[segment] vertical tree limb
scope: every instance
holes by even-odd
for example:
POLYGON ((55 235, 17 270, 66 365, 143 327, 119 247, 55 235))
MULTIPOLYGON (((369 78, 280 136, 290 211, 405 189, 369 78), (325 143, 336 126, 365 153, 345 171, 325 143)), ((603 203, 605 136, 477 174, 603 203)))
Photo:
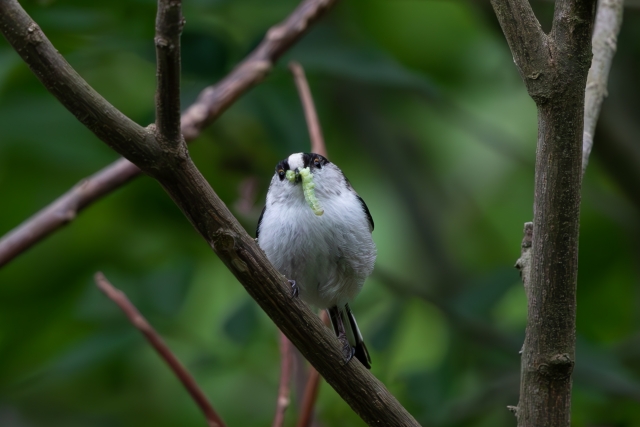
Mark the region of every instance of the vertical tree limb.
POLYGON ((181 67, 180 38, 184 24, 181 9, 181 0, 159 0, 156 19, 156 34, 154 39, 156 50, 156 70, 157 85, 155 102, 156 110, 156 125, 158 134, 165 142, 175 146, 180 144, 182 138, 180 126, 181 121, 180 112, 180 83, 181 67))
POLYGON ((167 346, 160 336, 146 320, 129 300, 123 292, 115 288, 100 271, 94 277, 97 287, 122 310, 134 327, 138 329, 178 378, 202 412, 206 419, 209 427, 225 427, 224 423, 212 406, 203 392, 199 387, 194 379, 167 346))
POLYGON ((531 273, 526 288, 528 303, 528 322, 522 356, 520 402, 515 410, 519 426, 536 427, 568 427, 570 423, 571 375, 575 361, 575 332, 579 213, 582 167, 582 145, 585 87, 588 70, 591 62, 591 34, 595 5, 595 0, 556 0, 552 30, 548 36, 543 34, 527 0, 492 0, 493 6, 523 80, 538 109, 538 139, 536 160, 534 214, 531 259, 531 273))
POLYGON ((587 79, 585 100, 583 146, 582 174, 584 175, 592 148, 597 123, 603 101, 607 94, 607 83, 610 70, 617 43, 617 38, 621 28, 624 4, 622 0, 599 0, 592 40, 593 58, 587 79))

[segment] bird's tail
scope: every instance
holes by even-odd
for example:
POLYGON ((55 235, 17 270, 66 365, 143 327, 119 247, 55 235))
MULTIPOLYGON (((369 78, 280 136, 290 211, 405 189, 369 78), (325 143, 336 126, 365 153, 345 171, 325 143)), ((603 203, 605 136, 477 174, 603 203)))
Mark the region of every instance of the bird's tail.
MULTIPOLYGON (((344 308, 339 309, 339 314, 348 339, 355 351, 354 355, 367 369, 371 369, 371 360, 362 336, 354 316, 348 304, 346 304, 344 308)), ((331 318, 336 333, 338 333, 337 319, 331 318)))

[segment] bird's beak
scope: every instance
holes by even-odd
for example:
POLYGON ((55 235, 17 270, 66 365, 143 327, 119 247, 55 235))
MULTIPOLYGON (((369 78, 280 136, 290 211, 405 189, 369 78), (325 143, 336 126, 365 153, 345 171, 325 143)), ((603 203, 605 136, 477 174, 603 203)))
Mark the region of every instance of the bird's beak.
POLYGON ((295 171, 295 183, 300 183, 302 179, 301 175, 300 174, 299 168, 296 168, 295 171))

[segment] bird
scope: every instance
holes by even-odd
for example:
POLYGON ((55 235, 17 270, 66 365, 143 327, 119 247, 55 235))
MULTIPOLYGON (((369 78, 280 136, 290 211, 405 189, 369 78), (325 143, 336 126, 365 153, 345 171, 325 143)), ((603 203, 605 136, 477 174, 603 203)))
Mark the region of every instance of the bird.
POLYGON ((319 309, 327 309, 334 331, 341 344, 345 361, 349 362, 354 355, 366 368, 371 369, 370 356, 349 304, 360 292, 366 279, 373 271, 377 252, 372 236, 374 222, 367 206, 338 167, 322 155, 314 153, 294 153, 277 164, 266 195, 266 203, 258 221, 256 236, 258 245, 275 268, 288 279, 292 287, 292 295, 319 309))

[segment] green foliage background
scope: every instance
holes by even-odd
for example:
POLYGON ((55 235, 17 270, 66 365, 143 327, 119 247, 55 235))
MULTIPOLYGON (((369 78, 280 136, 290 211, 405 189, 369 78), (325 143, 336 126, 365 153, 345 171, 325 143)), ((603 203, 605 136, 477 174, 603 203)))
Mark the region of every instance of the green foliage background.
MULTIPOLYGON (((514 263, 518 256, 524 222, 532 219, 536 116, 488 2, 453 0, 343 0, 279 63, 266 81, 246 94, 191 146, 192 156, 219 195, 252 234, 276 163, 293 152, 308 151, 309 143, 302 110, 286 63, 298 59, 307 71, 332 160, 339 165, 368 204, 376 223, 374 236, 379 252, 376 271, 353 306, 372 354, 373 371, 424 426, 511 426, 516 422, 504 407, 518 403, 519 351, 526 321, 526 300, 514 263)), ((279 373, 278 332, 155 182, 144 176, 87 209, 73 223, 0 270, 0 426, 203 426, 203 418, 176 379, 113 304, 97 291, 91 277, 99 269, 129 296, 195 376, 229 426, 270 425, 274 412, 279 373)), ((627 7, 607 100, 583 192, 578 303, 578 352, 574 375, 573 426, 640 426, 639 195, 640 148, 638 141, 640 30, 638 8, 627 7)), ((0 41, 0 233, 5 233, 89 174, 118 158, 81 125, 49 95, 4 40, 0 41)), ((153 121, 154 73, 153 29, 156 3, 151 0, 43 0, 22 2, 61 53, 107 99, 143 126, 153 121)), ((284 18, 297 4, 294 0, 184 0, 186 25, 183 37, 183 107, 191 104, 201 89, 223 77, 258 43, 267 29, 284 18)), ((365 425, 325 383, 316 410, 324 426, 365 425)), ((544 28, 549 28, 553 3, 533 3, 544 28)), ((295 425, 295 404, 288 413, 287 426, 295 425)))

